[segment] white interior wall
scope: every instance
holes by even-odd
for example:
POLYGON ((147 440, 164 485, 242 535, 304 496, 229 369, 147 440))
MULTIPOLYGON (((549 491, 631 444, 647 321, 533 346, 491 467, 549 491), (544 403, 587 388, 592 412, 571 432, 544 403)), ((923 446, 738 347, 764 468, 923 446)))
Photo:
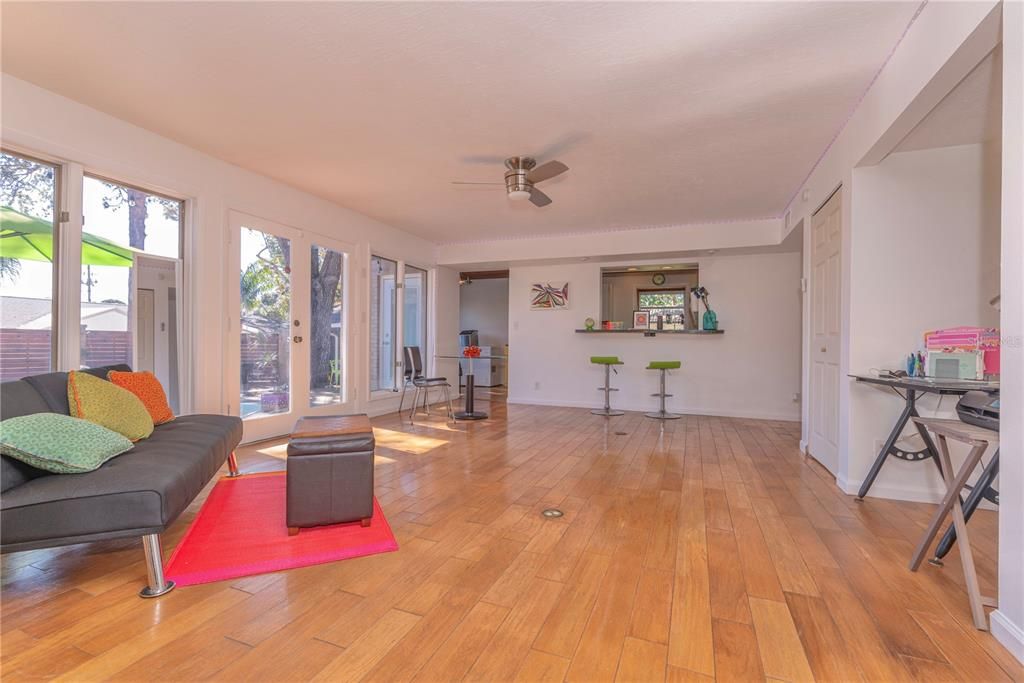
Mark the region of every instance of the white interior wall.
POLYGON ((591 355, 617 355, 626 362, 613 377, 613 406, 629 410, 656 410, 658 401, 649 395, 657 390, 658 373, 643 369, 650 360, 682 360, 683 368, 670 374, 668 409, 679 412, 787 420, 799 419, 799 403, 793 399, 800 386, 800 257, 798 252, 741 256, 711 256, 698 259, 701 284, 707 287, 725 335, 703 336, 662 334, 652 338, 637 334, 577 334, 587 316, 597 319, 600 313, 600 263, 511 267, 509 283, 510 343, 511 347, 509 401, 515 403, 599 407, 604 397, 596 388, 603 384, 603 369, 588 362, 591 355), (529 309, 531 283, 569 281, 571 297, 569 310, 535 311, 529 309))
MULTIPOLYGON (((1024 350, 1024 285, 1019 264, 1024 263, 1021 192, 1024 182, 1021 159, 1023 110, 1020 85, 1024 82, 1024 8, 1021 3, 989 0, 969 3, 927 3, 855 111, 791 200, 782 236, 799 226, 808 240, 812 212, 840 185, 852 187, 854 167, 876 163, 889 152, 1002 40, 1003 76, 1001 293, 1002 373, 1001 404, 1006 417, 1001 425, 999 609, 992 613, 992 633, 1024 662, 1024 550, 1024 350)), ((840 385, 840 469, 848 468, 850 384, 840 385)), ((846 242, 843 263, 843 320, 849 319, 851 251, 846 242)), ((849 339, 853 331, 845 326, 840 360, 842 374, 849 372, 849 339)), ((844 202, 844 239, 848 239, 853 202, 844 202)), ((806 443, 807 403, 802 416, 806 443)), ((874 269, 870 261, 856 264, 858 268, 874 269)), ((809 274, 809 254, 805 254, 804 273, 809 274)), ((803 366, 809 365, 806 345, 803 366)), ((804 393, 808 375, 804 373, 804 393)))
MULTIPOLYGON (((849 361, 851 372, 867 372, 872 368, 904 368, 907 354, 922 348, 924 331, 963 325, 998 327, 1000 314, 987 302, 998 293, 999 263, 999 147, 977 144, 894 154, 878 165, 854 170, 851 197, 854 222, 850 230, 850 263, 870 265, 854 268, 851 278, 849 361)), ((850 396, 848 467, 837 477, 840 488, 855 494, 904 404, 892 391, 855 383, 850 396)), ((928 463, 915 463, 889 458, 869 495, 907 500, 938 501, 944 490, 936 469, 928 463)), ((955 417, 955 398, 923 395, 917 405, 923 416, 955 417)))
POLYGON ((1024 115, 1024 3, 1008 2, 1003 7, 1003 76, 1001 248, 1001 304, 1002 364, 1000 445, 1001 449, 1000 494, 998 609, 990 615, 992 634, 1024 663, 1024 515, 1024 267, 1024 115))
MULTIPOLYGON (((460 329, 459 310, 460 285, 458 271, 443 267, 437 267, 433 279, 433 299, 429 307, 434 311, 433 322, 433 342, 431 346, 437 356, 451 356, 459 353, 458 334, 460 329)), ((447 377, 453 388, 453 400, 458 380, 458 360, 434 357, 427 365, 433 368, 430 375, 447 377)), ((436 395, 431 394, 431 401, 440 401, 441 395, 439 391, 436 395)))
POLYGON ((475 280, 459 287, 459 330, 477 329, 479 345, 499 347, 497 353, 501 353, 501 348, 508 343, 509 333, 508 328, 509 280, 505 278, 475 280))
MULTIPOLYGON (((809 244, 812 213, 840 186, 851 188, 854 168, 869 160, 874 164, 897 144, 965 76, 991 51, 998 39, 1000 2, 987 0, 970 3, 927 3, 847 122, 800 187, 795 191, 788 210, 783 235, 796 226, 803 227, 805 244, 809 244)), ((840 371, 843 376, 849 372, 849 326, 845 324, 849 314, 850 284, 849 228, 852 220, 852 201, 844 201, 843 210, 844 245, 841 270, 843 336, 841 340, 840 371)), ((841 382, 839 400, 840 472, 848 468, 846 448, 849 438, 849 384, 841 382)), ((808 406, 805 402, 803 417, 803 443, 807 440, 808 406)), ((809 279, 810 257, 808 249, 804 259, 804 275, 809 279)), ((807 395, 809 373, 805 373, 803 387, 807 395)), ((805 344, 804 368, 810 366, 805 344)), ((872 268, 870 261, 857 267, 872 268)))
MULTIPOLYGON (((226 163, 6 74, 2 75, 2 140, 14 150, 74 162, 97 174, 188 199, 186 226, 186 303, 191 307, 190 334, 185 343, 192 359, 189 368, 193 396, 192 411, 224 413, 234 398, 224 394, 225 377, 238 369, 225 367, 224 354, 228 344, 237 343, 234 334, 226 331, 225 287, 237 285, 237 274, 224 272, 228 212, 232 210, 260 217, 305 231, 345 241, 356 246, 350 261, 350 301, 366 302, 368 254, 373 250, 429 268, 434 267, 434 244, 283 184, 226 163)), ((393 397, 367 402, 367 312, 363 302, 350 320, 359 327, 349 364, 358 409, 376 414, 393 411, 398 399, 393 397)), ((443 294, 455 302, 454 290, 443 294)))

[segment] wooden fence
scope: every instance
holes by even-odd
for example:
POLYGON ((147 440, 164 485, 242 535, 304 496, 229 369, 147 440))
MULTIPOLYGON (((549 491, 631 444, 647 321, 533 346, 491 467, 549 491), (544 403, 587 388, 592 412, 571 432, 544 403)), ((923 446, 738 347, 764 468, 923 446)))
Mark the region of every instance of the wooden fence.
POLYGON ((16 380, 28 375, 44 373, 50 371, 51 359, 51 334, 49 330, 0 329, 0 381, 16 380))
MULTIPOLYGON (((17 329, 0 329, 0 381, 16 380, 26 376, 49 372, 51 367, 51 330, 17 329)), ((132 364, 131 334, 125 331, 85 331, 82 338, 81 367, 94 367, 121 363, 132 364)))

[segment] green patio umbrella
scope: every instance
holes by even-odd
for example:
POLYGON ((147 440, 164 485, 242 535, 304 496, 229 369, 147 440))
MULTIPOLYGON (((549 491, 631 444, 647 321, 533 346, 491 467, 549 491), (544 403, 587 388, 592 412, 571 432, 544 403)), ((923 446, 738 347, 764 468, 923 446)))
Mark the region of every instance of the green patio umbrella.
MULTIPOLYGON (((50 222, 24 214, 6 206, 1 206, 0 211, 0 257, 53 262, 53 226, 50 222)), ((86 265, 132 267, 134 253, 144 253, 139 250, 124 246, 98 236, 82 232, 82 264, 86 265)))

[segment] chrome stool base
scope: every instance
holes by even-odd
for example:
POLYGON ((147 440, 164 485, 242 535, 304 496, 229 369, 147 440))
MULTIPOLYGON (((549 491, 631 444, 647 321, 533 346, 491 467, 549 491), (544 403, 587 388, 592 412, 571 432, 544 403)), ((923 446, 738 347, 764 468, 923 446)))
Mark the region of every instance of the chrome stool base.
POLYGON ((608 417, 615 416, 621 416, 625 414, 623 411, 610 409, 611 408, 605 408, 601 409, 595 409, 591 411, 591 414, 604 416, 608 417))
POLYGON ((598 390, 604 392, 604 407, 599 409, 592 409, 591 414, 608 417, 621 416, 625 414, 622 410, 613 410, 610 405, 610 393, 619 389, 610 387, 610 379, 612 370, 618 374, 611 364, 604 364, 605 383, 603 387, 598 387, 598 390))
MULTIPOLYGON (((681 419, 682 415, 669 412, 666 409, 666 398, 672 397, 672 394, 668 394, 666 390, 666 375, 669 368, 665 367, 651 367, 649 364, 648 369, 658 369, 660 374, 659 381, 659 392, 650 395, 659 398, 659 410, 645 413, 645 417, 654 419, 665 420, 681 419)), ((677 364, 673 369, 679 365, 677 364)))

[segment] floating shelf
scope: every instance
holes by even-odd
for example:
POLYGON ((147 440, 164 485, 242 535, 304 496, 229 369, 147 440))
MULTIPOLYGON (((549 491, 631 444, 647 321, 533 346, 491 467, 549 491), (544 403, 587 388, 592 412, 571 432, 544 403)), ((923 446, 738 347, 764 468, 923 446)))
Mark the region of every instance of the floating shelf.
POLYGON ((637 334, 650 337, 662 334, 681 335, 717 335, 724 334, 724 330, 720 329, 716 330, 660 330, 626 329, 616 330, 596 329, 591 330, 585 329, 576 329, 575 332, 581 334, 637 334))

